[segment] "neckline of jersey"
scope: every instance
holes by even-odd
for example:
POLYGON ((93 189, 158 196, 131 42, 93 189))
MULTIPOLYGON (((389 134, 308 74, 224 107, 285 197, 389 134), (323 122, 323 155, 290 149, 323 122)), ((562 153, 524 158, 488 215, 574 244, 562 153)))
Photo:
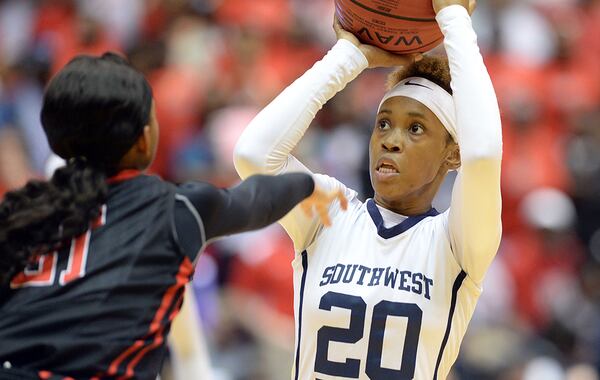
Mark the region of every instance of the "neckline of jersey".
POLYGON ((428 211, 420 215, 410 216, 395 226, 388 228, 384 226, 383 218, 374 200, 370 198, 367 202, 367 209, 372 220, 376 227, 379 236, 385 239, 393 238, 407 231, 425 218, 438 215, 440 213, 434 208, 432 208, 428 211))
POLYGON ((110 184, 114 184, 122 182, 139 176, 142 174, 142 171, 134 169, 126 169, 107 179, 107 183, 110 184))

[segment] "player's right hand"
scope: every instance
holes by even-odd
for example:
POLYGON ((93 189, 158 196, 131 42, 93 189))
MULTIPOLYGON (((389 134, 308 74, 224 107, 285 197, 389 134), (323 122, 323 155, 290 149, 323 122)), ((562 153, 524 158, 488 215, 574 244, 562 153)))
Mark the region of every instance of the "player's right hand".
POLYGON ((338 200, 343 211, 347 209, 348 201, 342 190, 329 191, 325 190, 315 183, 315 188, 312 194, 302 202, 300 204, 303 211, 308 217, 313 217, 315 211, 324 226, 331 226, 331 221, 328 211, 331 204, 337 200, 338 200))
POLYGON ((379 48, 375 46, 361 43, 355 35, 343 29, 336 15, 334 19, 333 27, 338 40, 341 39, 345 39, 349 41, 359 48, 366 58, 369 63, 369 68, 384 67, 406 66, 422 58, 422 54, 418 53, 401 55, 392 53, 379 48))

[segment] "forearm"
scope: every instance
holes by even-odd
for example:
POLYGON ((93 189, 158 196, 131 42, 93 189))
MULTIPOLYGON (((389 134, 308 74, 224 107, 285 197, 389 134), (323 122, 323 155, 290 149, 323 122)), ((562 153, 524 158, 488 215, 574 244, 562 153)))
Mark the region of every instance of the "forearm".
POLYGON ((501 235, 501 213, 500 170, 502 151, 502 138, 500 116, 496 96, 476 41, 476 35, 472 27, 470 18, 465 8, 456 5, 445 8, 439 12, 437 18, 445 37, 444 43, 448 57, 451 71, 453 96, 457 121, 457 135, 461 157, 461 166, 453 191, 449 219, 449 231, 454 253, 461 265, 476 282, 480 283, 497 250, 501 235))
POLYGON ((324 58, 288 87, 256 116, 243 133, 235 147, 234 162, 239 175, 243 178, 255 173, 276 174, 286 171, 307 170, 293 158, 290 153, 302 137, 317 113, 327 101, 340 91, 366 68, 368 64, 363 54, 350 42, 341 39, 324 58))
POLYGON ((206 228, 207 239, 261 228, 273 223, 282 218, 300 202, 311 194, 314 189, 314 182, 310 175, 299 173, 291 173, 278 176, 270 176, 258 175, 250 177, 234 188, 222 190, 210 213, 205 211, 202 217, 206 228))
POLYGON ((500 115, 498 104, 493 86, 477 44, 477 37, 471 23, 471 19, 465 8, 459 5, 453 5, 443 9, 437 14, 437 19, 444 36, 444 45, 448 57, 452 79, 451 84, 456 111, 458 140, 460 147, 462 164, 479 159, 493 159, 500 160, 502 153, 502 139, 500 115))

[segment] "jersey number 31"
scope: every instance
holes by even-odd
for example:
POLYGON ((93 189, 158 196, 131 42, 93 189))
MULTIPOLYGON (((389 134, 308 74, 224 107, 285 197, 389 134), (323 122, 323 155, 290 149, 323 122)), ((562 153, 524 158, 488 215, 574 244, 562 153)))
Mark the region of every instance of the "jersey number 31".
MULTIPOLYGON (((106 206, 103 206, 100 214, 97 219, 93 222, 91 228, 78 237, 73 239, 69 251, 69 256, 67 268, 61 271, 58 281, 60 285, 64 285, 76 279, 84 276, 92 230, 105 224, 106 218, 106 206)), ((25 270, 14 277, 11 281, 10 285, 12 289, 35 286, 50 286, 54 284, 57 270, 58 258, 58 252, 55 251, 45 255, 39 256, 35 262, 28 266, 25 270)))

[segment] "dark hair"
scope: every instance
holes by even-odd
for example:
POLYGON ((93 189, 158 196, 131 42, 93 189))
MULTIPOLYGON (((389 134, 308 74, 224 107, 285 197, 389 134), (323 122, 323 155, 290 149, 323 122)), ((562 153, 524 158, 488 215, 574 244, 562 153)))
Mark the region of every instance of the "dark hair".
POLYGON ((20 189, 7 193, 0 207, 0 285, 6 285, 10 278, 24 269, 28 262, 37 256, 54 250, 84 232, 89 226, 90 221, 97 217, 108 193, 107 177, 116 173, 119 162, 143 132, 143 127, 149 123, 152 101, 151 88, 143 75, 131 67, 126 60, 113 53, 106 53, 100 57, 81 55, 70 61, 50 82, 44 95, 41 117, 42 124, 52 150, 68 162, 66 166, 57 170, 50 181, 33 180, 20 189))
POLYGON ((114 174, 117 164, 138 138, 149 121, 152 102, 151 88, 143 75, 131 67, 125 59, 113 53, 107 53, 100 57, 79 56, 70 61, 51 81, 46 90, 41 115, 41 120, 50 145, 53 151, 64 159, 75 157, 85 157, 90 165, 108 174, 114 174))
POLYGON ((446 90, 448 93, 452 94, 452 90, 450 85, 451 79, 449 66, 447 58, 430 56, 424 56, 421 60, 413 63, 405 67, 402 67, 394 71, 388 76, 387 83, 388 90, 404 79, 411 77, 420 77, 425 78, 435 83, 446 90))
MULTIPOLYGON (((450 94, 452 94, 451 84, 451 78, 449 64, 447 58, 436 56, 428 56, 424 55, 422 59, 407 66, 399 68, 388 75, 386 88, 389 90, 401 81, 410 77, 421 77, 427 79, 440 86, 450 94)), ((454 141, 452 137, 449 133, 446 133, 447 139, 446 143, 450 143, 454 141)))

